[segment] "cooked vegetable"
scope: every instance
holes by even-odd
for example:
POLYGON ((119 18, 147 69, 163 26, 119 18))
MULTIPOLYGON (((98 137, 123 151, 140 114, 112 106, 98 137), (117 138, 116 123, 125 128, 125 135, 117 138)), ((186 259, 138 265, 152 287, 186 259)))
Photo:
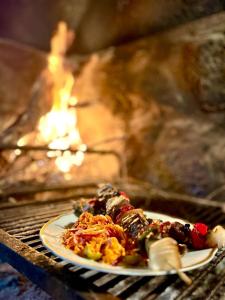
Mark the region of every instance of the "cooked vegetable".
POLYGON ((181 259, 177 242, 173 239, 169 237, 167 237, 152 243, 149 247, 149 267, 154 270, 169 270, 174 269, 180 277, 186 284, 190 285, 192 282, 190 278, 179 269, 182 267, 181 263, 181 259))
POLYGON ((132 254, 124 256, 123 261, 122 261, 124 265, 131 266, 135 266, 143 264, 144 266, 145 262, 144 260, 143 262, 143 256, 139 255, 141 254, 135 253, 134 254, 130 255, 132 254))
POLYGON ((207 240, 206 242, 209 247, 216 247, 220 248, 225 247, 225 230, 222 226, 218 225, 212 229, 207 236, 207 240))
POLYGON ((97 240, 93 238, 89 243, 87 243, 83 251, 83 255, 88 258, 96 261, 101 259, 100 258, 102 257, 102 253, 100 251, 102 244, 102 242, 97 240), (97 248, 96 246, 97 244, 97 248))
MULTIPOLYGON (((84 200, 76 202, 74 206, 74 211, 77 216, 84 211, 93 213, 95 215, 104 215, 110 217, 113 222, 123 229, 123 233, 126 234, 128 241, 124 247, 125 251, 119 250, 118 244, 115 248, 119 254, 117 256, 122 255, 124 263, 133 264, 139 263, 140 255, 144 261, 142 253, 148 254, 149 262, 152 269, 159 270, 164 270, 175 269, 179 275, 185 282, 189 284, 190 280, 185 274, 180 271, 181 265, 181 259, 180 254, 186 251, 187 247, 194 249, 203 249, 209 247, 225 247, 225 230, 220 225, 210 231, 206 225, 202 223, 197 223, 192 226, 191 224, 182 224, 179 222, 164 222, 160 220, 153 220, 146 217, 142 209, 136 209, 130 202, 129 198, 124 192, 120 192, 114 188, 109 183, 98 190, 96 197, 90 200, 84 200), (138 248, 139 253, 135 253, 134 248, 138 248), (127 253, 128 249, 134 251, 133 253, 127 253)), ((89 244, 86 249, 87 256, 94 259, 95 255, 89 249, 89 244)), ((109 252, 112 250, 108 245, 109 252)), ((104 257, 101 251, 102 255, 100 259, 104 257)), ((99 248, 104 249, 104 246, 99 248)), ((119 239, 116 240, 120 243, 119 239)))
POLYGON ((181 260, 178 248, 178 246, 177 242, 173 239, 169 237, 167 237, 160 240, 156 241, 151 244, 150 244, 148 252, 149 254, 149 267, 154 270, 169 270, 172 268, 171 267, 175 269, 180 269, 181 267, 181 260))
POLYGON ((106 263, 111 264, 116 264, 126 253, 125 248, 129 247, 130 248, 132 244, 129 240, 124 232, 123 228, 118 225, 114 224, 110 216, 106 216, 100 215, 94 216, 88 212, 84 212, 75 223, 72 228, 68 229, 65 233, 63 237, 63 242, 65 246, 72 250, 77 254, 84 257, 97 261, 99 260, 106 263))
POLYGON ((79 213, 83 206, 83 211, 88 211, 94 214, 105 214, 110 216, 115 223, 121 226, 124 230, 140 247, 144 245, 144 240, 147 239, 149 240, 160 239, 164 237, 170 237, 176 240, 180 244, 184 244, 193 249, 203 249, 207 247, 206 239, 208 231, 208 227, 204 224, 200 223, 194 224, 193 228, 191 228, 190 224, 182 224, 179 222, 163 222, 159 220, 155 220, 147 219, 142 209, 136 209, 132 206, 128 197, 124 192, 120 192, 114 188, 113 188, 111 184, 107 184, 98 190, 96 198, 76 203, 74 208, 75 214, 79 213))

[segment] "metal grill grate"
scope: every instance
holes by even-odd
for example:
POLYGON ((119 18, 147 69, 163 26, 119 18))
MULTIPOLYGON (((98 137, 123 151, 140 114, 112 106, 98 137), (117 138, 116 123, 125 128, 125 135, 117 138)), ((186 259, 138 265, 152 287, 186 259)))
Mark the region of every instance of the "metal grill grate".
MULTIPOLYGON (((103 295, 109 299, 127 299, 131 300, 154 299, 207 299, 219 299, 225 292, 225 280, 223 275, 225 275, 223 259, 225 255, 225 251, 220 251, 212 262, 200 270, 191 272, 189 276, 193 279, 193 283, 189 288, 175 275, 170 276, 148 277, 142 277, 138 276, 132 277, 119 275, 107 274, 74 266, 63 261, 45 248, 39 238, 39 231, 43 224, 51 218, 63 213, 70 212, 72 208, 72 202, 64 199, 50 204, 46 203, 34 203, 21 206, 19 205, 9 208, 2 209, 0 212, 0 228, 4 230, 8 235, 6 236, 2 233, 0 242, 4 242, 9 234, 12 243, 19 244, 18 249, 24 248, 19 254, 27 258, 27 253, 32 250, 32 253, 39 253, 38 261, 34 263, 46 271, 47 268, 46 279, 47 283, 49 274, 54 274, 55 269, 64 274, 60 279, 63 285, 69 285, 69 287, 79 294, 79 288, 83 285, 87 285, 88 293, 81 291, 81 295, 85 298, 89 298, 93 295, 100 297, 103 295), (78 286, 71 282, 71 278, 76 281, 81 280, 81 285, 78 286), (48 264, 54 263, 53 271, 48 270, 48 264), (44 262, 39 261, 45 256, 44 262), (66 272, 67 276, 62 272, 66 272)), ((190 203, 183 201, 176 204, 176 200, 167 201, 156 199, 151 201, 151 210, 162 212, 169 214, 175 214, 181 218, 187 219, 192 222, 203 221, 213 226, 219 223, 225 225, 225 216, 222 205, 213 203, 213 206, 190 203), (174 203, 171 208, 171 201, 174 203)), ((57 299, 62 297, 59 291, 53 292, 54 287, 50 284, 46 283, 43 288, 57 299)), ((18 250, 8 242, 7 246, 13 248, 13 253, 18 250)), ((5 250, 5 259, 11 262, 13 259, 8 257, 5 250)), ((23 269, 19 263, 16 264, 17 269, 23 269)), ((74 298, 74 293, 73 296, 67 294, 67 299, 74 298)), ((148 203, 146 199, 143 199, 143 203, 148 203)), ((27 276, 26 271, 22 270, 27 276)))

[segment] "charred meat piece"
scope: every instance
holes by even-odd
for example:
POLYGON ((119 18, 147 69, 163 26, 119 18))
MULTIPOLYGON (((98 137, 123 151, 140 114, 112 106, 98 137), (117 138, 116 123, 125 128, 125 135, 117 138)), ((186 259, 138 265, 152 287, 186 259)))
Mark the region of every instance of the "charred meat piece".
POLYGON ((123 227, 129 236, 133 238, 134 239, 139 239, 139 238, 143 233, 145 231, 148 229, 149 224, 142 210, 138 209, 133 209, 123 214, 125 215, 123 215, 121 218, 119 225, 123 227))
POLYGON ((120 196, 120 194, 118 190, 114 188, 111 184, 106 184, 97 191, 97 196, 95 200, 94 211, 95 214, 106 214, 106 206, 108 201, 113 198, 116 197, 120 196))
MULTIPOLYGON (((121 213, 121 208, 122 208, 127 205, 129 205, 129 200, 128 200, 121 195, 117 196, 107 200, 106 205, 106 214, 110 215, 114 222, 115 222, 118 223, 118 219, 117 217, 119 213, 121 213), (116 222, 116 218, 117 218, 117 222, 116 222)), ((133 206, 132 207, 133 209, 133 206)))
POLYGON ((100 188, 97 192, 97 194, 95 198, 91 199, 82 199, 78 201, 74 202, 73 206, 75 215, 80 216, 80 214, 86 211, 91 213, 95 215, 100 214, 106 214, 106 207, 107 201, 114 197, 119 196, 120 196, 120 193, 114 188, 113 188, 111 184, 107 184, 100 188))
POLYGON ((148 227, 149 223, 146 217, 141 209, 136 209, 131 205, 129 200, 124 194, 119 192, 110 185, 107 185, 100 190, 99 189, 97 200, 102 203, 105 202, 105 208, 106 212, 113 220, 116 223, 123 227, 129 236, 135 239, 138 239, 138 236, 148 227))
POLYGON ((179 243, 184 244, 189 244, 191 243, 190 236, 190 227, 188 227, 178 222, 173 222, 175 223, 171 223, 171 226, 168 232, 168 235, 174 239, 179 243))
POLYGON ((95 198, 90 200, 82 200, 74 204, 74 211, 76 215, 80 215, 81 212, 87 211, 95 215, 98 214, 109 215, 115 223, 123 227, 129 236, 142 248, 146 240, 158 240, 166 237, 170 237, 177 241, 180 244, 185 244, 194 249, 203 249, 207 247, 206 237, 207 239, 208 228, 205 224, 199 223, 194 224, 192 229, 189 224, 182 224, 178 222, 164 222, 160 220, 151 220, 146 217, 142 209, 135 209, 130 203, 129 199, 124 192, 120 192, 110 184, 107 184, 99 189, 95 198))

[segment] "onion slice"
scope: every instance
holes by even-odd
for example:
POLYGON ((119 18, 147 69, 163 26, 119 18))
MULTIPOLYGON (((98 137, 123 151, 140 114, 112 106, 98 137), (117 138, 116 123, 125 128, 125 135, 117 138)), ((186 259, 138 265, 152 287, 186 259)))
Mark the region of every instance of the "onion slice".
POLYGON ((184 273, 179 269, 182 267, 181 261, 181 257, 179 253, 179 250, 177 242, 173 239, 169 237, 167 237, 152 243, 149 247, 149 267, 153 270, 169 270, 174 269, 182 280, 187 284, 190 285, 192 282, 190 278, 184 273))
POLYGON ((217 247, 220 248, 225 247, 225 230, 222 226, 218 225, 212 229, 207 236, 207 238, 206 242, 208 246, 213 248, 217 247))

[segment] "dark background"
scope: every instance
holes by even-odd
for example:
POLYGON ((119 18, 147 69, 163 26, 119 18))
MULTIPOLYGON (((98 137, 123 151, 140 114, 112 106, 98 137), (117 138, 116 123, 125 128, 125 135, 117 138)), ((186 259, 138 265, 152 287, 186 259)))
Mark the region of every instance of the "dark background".
POLYGON ((118 0, 37 0, 33 1, 29 0, 0 0, 0 37, 12 39, 44 50, 48 50, 50 37, 59 20, 64 20, 76 31, 77 39, 72 50, 81 53, 86 53, 101 49, 111 45, 119 44, 153 32, 179 24, 223 10, 225 5, 225 0, 118 0))

